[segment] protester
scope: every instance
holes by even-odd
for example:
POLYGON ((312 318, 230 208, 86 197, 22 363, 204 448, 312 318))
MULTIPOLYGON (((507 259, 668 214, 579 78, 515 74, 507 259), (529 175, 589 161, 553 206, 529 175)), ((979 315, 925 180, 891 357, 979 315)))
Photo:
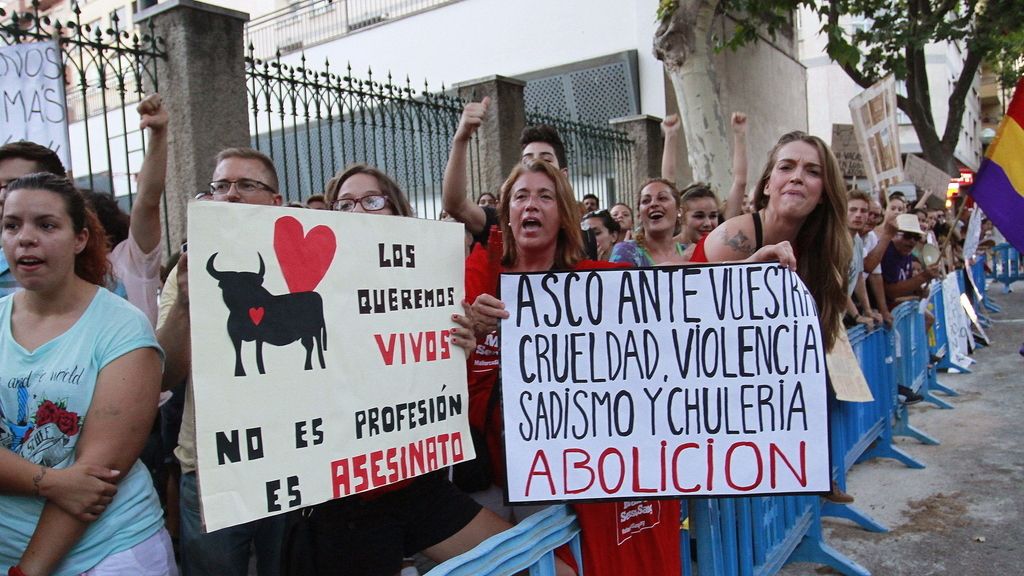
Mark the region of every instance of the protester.
POLYGON ((594 194, 590 193, 586 193, 582 198, 582 206, 585 213, 595 212, 599 209, 600 205, 598 197, 594 194))
MULTIPOLYGON (((731 119, 731 125, 733 136, 733 145, 732 166, 733 182, 723 209, 724 215, 723 219, 729 219, 744 212, 744 195, 746 190, 748 162, 747 157, 747 116, 741 112, 733 112, 731 119)), ((664 138, 661 177, 676 185, 677 180, 676 159, 678 153, 681 124, 677 114, 670 114, 664 119, 661 125, 664 138)))
POLYGON ((634 222, 632 209, 627 205, 623 203, 616 203, 611 208, 609 212, 619 225, 620 232, 616 242, 620 242, 633 239, 634 222))
POLYGON ((852 256, 848 271, 847 294, 847 302, 844 317, 845 326, 851 326, 859 323, 871 328, 882 319, 881 315, 874 311, 869 300, 866 287, 866 281, 862 273, 864 269, 864 256, 865 248, 861 233, 870 217, 871 198, 866 192, 854 189, 850 192, 847 204, 847 223, 853 246, 852 256))
POLYGON ((585 214, 581 223, 584 230, 589 232, 593 237, 596 245, 596 253, 593 259, 605 261, 609 260, 613 247, 617 243, 621 230, 619 224, 611 215, 608 210, 603 209, 585 214))
MULTIPOLYGON (((867 263, 876 261, 869 259, 871 255, 880 244, 880 234, 876 231, 881 227, 888 228, 889 224, 884 222, 884 213, 880 203, 876 199, 871 199, 870 206, 869 218, 860 235, 864 243, 864 271, 862 275, 867 285, 869 297, 882 322, 891 329, 893 323, 893 317, 886 303, 883 280, 881 274, 880 258, 873 268, 868 268, 867 263)), ((890 236, 886 231, 885 236, 887 243, 890 236)), ((884 248, 880 251, 884 252, 884 248)))
MULTIPOLYGON (((276 576, 280 570, 280 551, 284 525, 283 516, 274 516, 211 532, 202 532, 198 494, 194 398, 192 388, 188 275, 188 253, 184 251, 163 288, 158 323, 158 338, 167 355, 162 383, 164 391, 173 389, 185 382, 186 390, 184 407, 177 447, 174 452, 180 463, 182 472, 179 490, 181 525, 180 529, 182 570, 185 576, 247 576, 251 545, 255 552, 258 576, 276 576)), ((197 195, 204 200, 270 206, 279 206, 281 202, 276 171, 270 158, 258 151, 246 148, 230 148, 219 152, 209 189, 197 195)))
MULTIPOLYGON (((446 469, 355 495, 326 502, 301 513, 307 520, 314 547, 312 559, 316 575, 376 576, 398 574, 404 558, 421 551, 431 559, 440 562, 469 550, 485 539, 511 526, 455 488, 448 479, 446 469)), ((415 217, 408 200, 391 178, 375 168, 361 163, 349 167, 329 181, 325 196, 332 209, 345 212, 407 217, 415 217)), ((457 327, 451 341, 469 350, 476 344, 469 328, 457 327)), ((292 572, 293 550, 285 550, 286 573, 292 572)))
POLYGON ((496 208, 497 204, 497 200, 495 196, 488 192, 484 192, 479 195, 477 199, 477 205, 483 207, 496 208))
POLYGON ((0 569, 13 575, 120 574, 164 575, 177 573, 170 542, 149 474, 138 460, 156 413, 160 374, 160 350, 149 322, 139 310, 101 287, 107 275, 106 241, 101 227, 70 180, 40 172, 7 183, 2 236, 3 249, 23 290, 0 300, 0 321, 7 336, 0 340, 0 362, 13 385, 0 389, 0 569))
POLYGON ((720 218, 718 200, 707 184, 698 182, 690 185, 681 191, 682 219, 682 231, 674 238, 679 242, 687 246, 694 245, 720 224, 720 218))
POLYGON ((306 208, 320 210, 328 210, 329 208, 325 201, 324 195, 319 194, 309 196, 306 200, 305 205, 306 208))
MULTIPOLYGON (((499 352, 495 333, 497 318, 509 318, 504 303, 494 296, 499 272, 528 272, 603 269, 614 265, 583 259, 583 241, 575 217, 571 189, 563 173, 550 163, 533 161, 515 167, 502 186, 499 207, 500 244, 475 248, 466 263, 467 300, 471 300, 478 344, 469 362, 470 392, 470 423, 479 429, 486 429, 494 482, 502 482, 506 476, 502 452, 500 411, 491 399, 500 385, 497 360, 499 352)), ((649 506, 647 516, 634 518, 637 523, 647 521, 650 527, 620 542, 615 528, 619 520, 616 501, 573 505, 582 529, 581 540, 584 567, 587 575, 621 575, 680 574, 679 537, 680 504, 678 500, 662 500, 659 506, 649 506)), ((508 511, 514 519, 529 513, 514 508, 508 511)))
POLYGON ((634 239, 617 244, 613 249, 610 261, 628 263, 634 266, 645 266, 682 264, 686 262, 684 255, 687 247, 674 238, 677 231, 680 214, 680 200, 679 193, 667 179, 648 179, 641 187, 638 202, 638 211, 640 222, 640 228, 634 235, 634 239))
POLYGON ((940 277, 941 273, 938 262, 917 273, 913 273, 913 251, 925 235, 916 214, 901 214, 897 219, 898 232, 889 245, 881 263, 886 296, 890 309, 896 305, 898 300, 909 297, 923 298, 928 283, 932 280, 940 277))

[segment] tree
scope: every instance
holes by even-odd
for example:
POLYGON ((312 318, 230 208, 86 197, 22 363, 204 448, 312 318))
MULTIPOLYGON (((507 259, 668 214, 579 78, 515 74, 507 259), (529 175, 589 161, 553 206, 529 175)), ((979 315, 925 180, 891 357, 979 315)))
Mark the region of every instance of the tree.
MULTIPOLYGON (((982 62, 990 61, 1004 83, 1012 84, 1022 71, 1021 56, 1024 52, 1024 3, 1018 0, 710 0, 683 2, 663 0, 659 16, 661 23, 655 38, 655 54, 666 63, 678 92, 688 86, 674 71, 682 68, 676 62, 692 61, 686 44, 678 40, 686 32, 679 29, 694 11, 692 4, 699 4, 717 14, 729 13, 737 19, 734 35, 713 46, 710 34, 705 39, 710 47, 734 49, 758 40, 760 34, 771 36, 789 23, 794 10, 803 6, 814 10, 822 19, 822 32, 828 37, 827 54, 856 83, 865 89, 890 73, 906 83, 906 94, 898 96, 897 105, 910 119, 927 160, 951 174, 957 173, 954 155, 970 89, 982 62), (946 125, 940 134, 933 115, 925 53, 926 45, 936 42, 956 42, 964 52, 964 63, 947 101, 948 113, 946 125), (846 31, 839 25, 842 16, 861 16, 872 22, 870 26, 846 31)), ((725 140, 724 125, 721 129, 721 141, 725 140)), ((691 125, 683 123, 688 133, 691 125)))

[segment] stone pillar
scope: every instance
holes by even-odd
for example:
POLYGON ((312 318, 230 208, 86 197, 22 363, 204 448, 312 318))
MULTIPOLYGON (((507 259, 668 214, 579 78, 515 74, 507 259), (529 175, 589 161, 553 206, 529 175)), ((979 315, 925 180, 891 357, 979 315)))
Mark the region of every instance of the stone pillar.
POLYGON ((614 128, 626 133, 634 142, 632 157, 631 174, 633 183, 632 190, 621 190, 617 200, 635 208, 637 203, 640 183, 649 178, 661 176, 661 164, 663 148, 663 139, 660 127, 661 119, 648 115, 639 115, 613 119, 609 122, 614 128))
POLYGON ((168 225, 168 244, 173 247, 178 246, 186 234, 186 209, 188 202, 198 191, 207 187, 214 168, 214 156, 225 147, 250 146, 243 39, 248 14, 190 0, 170 0, 139 12, 134 19, 137 25, 152 20, 157 37, 163 38, 167 58, 157 64, 157 83, 170 117, 167 183, 164 203, 168 225))
MULTIPOLYGON (((490 76, 468 81, 456 85, 459 97, 466 101, 480 101, 489 95, 491 101, 488 113, 476 134, 479 141, 479 164, 483 180, 478 190, 470 191, 478 194, 487 190, 496 194, 501 184, 521 157, 519 142, 520 136, 525 124, 524 91, 525 82, 501 76, 490 76)), ((471 144, 471 155, 476 153, 477 146, 471 144)))

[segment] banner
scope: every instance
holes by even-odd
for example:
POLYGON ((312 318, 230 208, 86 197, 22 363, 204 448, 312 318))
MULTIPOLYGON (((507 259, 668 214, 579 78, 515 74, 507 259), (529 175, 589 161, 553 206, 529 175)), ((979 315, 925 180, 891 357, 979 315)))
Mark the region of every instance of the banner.
POLYGON ((960 302, 960 290, 958 281, 954 272, 944 276, 941 282, 941 287, 944 309, 944 324, 947 336, 949 360, 954 364, 965 367, 969 366, 973 361, 969 356, 969 345, 968 341, 970 329, 966 314, 960 302))
POLYGON ((464 233, 462 225, 409 218, 196 201, 189 206, 189 289, 198 466, 202 512, 206 529, 210 531, 377 488, 473 458, 464 351, 448 344, 452 313, 460 312, 464 289, 464 233))
POLYGON ((876 189, 883 188, 904 180, 900 153, 899 130, 897 119, 896 94, 894 77, 890 75, 854 97, 849 103, 855 132, 869 180, 876 189))
POLYGON ((2 106, 0 110, 0 145, 19 140, 28 140, 50 148, 56 153, 67 170, 71 170, 64 82, 65 78, 61 51, 57 40, 0 46, 0 92, 2 96, 2 106))
POLYGON ((772 263, 580 272, 501 275, 501 293, 511 316, 500 323, 502 392, 509 502, 591 499, 631 499, 678 495, 740 495, 829 491, 830 487, 825 356, 814 299, 795 273, 772 263))

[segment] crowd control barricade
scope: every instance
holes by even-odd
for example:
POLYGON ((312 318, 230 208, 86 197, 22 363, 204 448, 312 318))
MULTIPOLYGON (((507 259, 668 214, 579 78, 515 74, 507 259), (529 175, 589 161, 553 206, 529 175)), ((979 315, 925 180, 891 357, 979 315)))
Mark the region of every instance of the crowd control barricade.
POLYGON ((991 320, 987 317, 986 312, 999 313, 1002 309, 992 301, 987 291, 987 280, 985 272, 985 267, 988 262, 986 253, 980 253, 976 255, 974 262, 970 265, 969 269, 973 283, 977 290, 977 294, 972 294, 973 299, 975 299, 976 311, 983 326, 987 327, 991 325, 991 320))
MULTIPOLYGON (((919 301, 910 301, 899 304, 893 311, 894 350, 896 354, 896 383, 907 387, 928 398, 930 394, 928 386, 928 373, 929 351, 923 314, 919 313, 919 301)), ((938 441, 912 426, 909 421, 909 410, 895 398, 893 431, 895 435, 913 437, 925 444, 938 445, 938 441)), ((941 316, 940 308, 936 306, 934 314, 937 318, 941 316)), ((939 305, 942 301, 941 293, 934 302, 939 305)), ((936 330, 936 335, 944 331, 936 330)))
MULTIPOLYGON (((933 282, 929 301, 934 319, 932 331, 935 340, 929 343, 929 358, 935 366, 935 370, 955 370, 962 373, 970 373, 969 368, 956 363, 952 359, 951 348, 952 344, 949 339, 949 332, 945 316, 945 303, 941 283, 933 282)), ((953 391, 940 385, 941 390, 950 395, 957 395, 953 391)))
POLYGON ((580 529, 575 516, 567 505, 555 505, 530 516, 512 528, 489 538, 468 552, 445 561, 428 572, 428 576, 498 576, 515 574, 528 569, 530 576, 555 576, 554 550, 567 542, 579 565, 581 556, 579 540, 580 529))
POLYGON ((1013 282, 1021 280, 1021 255, 1014 247, 1007 243, 1003 243, 994 247, 992 251, 993 256, 992 267, 992 279, 1003 284, 1003 293, 1008 293, 1013 282))

